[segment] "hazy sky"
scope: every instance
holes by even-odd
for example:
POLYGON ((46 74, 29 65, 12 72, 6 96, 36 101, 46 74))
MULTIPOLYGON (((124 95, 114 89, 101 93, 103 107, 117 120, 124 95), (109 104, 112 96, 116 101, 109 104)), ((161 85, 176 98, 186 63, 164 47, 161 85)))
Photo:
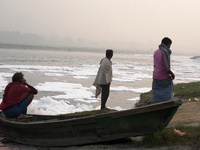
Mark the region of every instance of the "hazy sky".
POLYGON ((133 41, 139 43, 147 44, 156 49, 162 38, 166 36, 170 37, 173 40, 172 51, 179 51, 196 52, 200 51, 200 0, 0 0, 0 31, 18 31, 22 33, 33 33, 46 36, 55 36, 62 38, 70 37, 73 39, 81 38, 85 39, 113 41, 113 40, 124 41, 133 41))

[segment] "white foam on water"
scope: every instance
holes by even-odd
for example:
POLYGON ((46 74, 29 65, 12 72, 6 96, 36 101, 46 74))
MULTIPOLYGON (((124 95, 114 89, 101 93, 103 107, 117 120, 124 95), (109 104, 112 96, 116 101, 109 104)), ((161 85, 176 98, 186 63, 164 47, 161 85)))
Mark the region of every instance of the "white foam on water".
MULTIPOLYGON (((38 100, 34 99, 28 108, 28 113, 35 114, 53 115, 78 112, 82 111, 100 109, 100 106, 94 108, 92 104, 100 102, 100 99, 94 97, 95 88, 94 86, 88 87, 84 87, 80 84, 76 83, 68 83, 67 81, 59 82, 58 79, 60 77, 70 76, 76 80, 85 80, 95 76, 99 68, 99 64, 93 65, 84 64, 78 67, 76 66, 55 66, 15 65, 7 65, 1 64, 0 69, 10 70, 8 72, 0 72, 0 92, 3 96, 3 91, 8 83, 8 78, 12 77, 13 73, 17 71, 28 72, 33 73, 37 72, 41 72, 42 76, 53 77, 54 82, 46 82, 38 83, 35 87, 38 91, 47 92, 53 92, 58 94, 51 96, 42 97, 38 100), (71 100, 78 103, 75 105, 70 104, 71 100)), ((151 79, 152 75, 153 67, 151 63, 141 63, 143 64, 137 62, 125 64, 120 62, 113 63, 113 82, 117 82, 132 83, 136 81, 140 81, 144 79, 151 79)), ((175 73, 176 77, 173 84, 181 83, 185 83, 195 81, 200 81, 200 61, 198 60, 189 59, 189 56, 171 56, 172 64, 172 71, 175 73)), ((110 88, 111 92, 132 92, 140 94, 150 91, 152 87, 145 87, 139 88, 135 88, 123 86, 113 86, 112 83, 110 88)), ((136 102, 139 101, 139 97, 126 99, 128 101, 132 101, 136 102)), ((119 106, 110 109, 122 110, 123 109, 119 106)), ((153 56, 145 55, 145 57, 151 57, 153 56)), ((143 56, 142 54, 137 56, 143 56)))
POLYGON ((136 102, 140 100, 140 98, 139 97, 135 97, 137 98, 127 99, 127 101, 135 101, 136 102))

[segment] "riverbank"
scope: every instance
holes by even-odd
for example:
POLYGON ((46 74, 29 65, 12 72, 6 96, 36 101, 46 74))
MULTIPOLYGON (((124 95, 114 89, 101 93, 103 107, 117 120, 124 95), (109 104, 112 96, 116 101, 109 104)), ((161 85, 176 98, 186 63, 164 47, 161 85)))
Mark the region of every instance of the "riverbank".
MULTIPOLYGON (((148 150, 157 150, 162 149, 160 150, 178 149, 176 150, 186 149, 191 150, 195 148, 196 150, 196 145, 192 146, 175 146, 163 147, 147 148, 143 147, 143 148, 140 147, 138 148, 134 146, 134 143, 143 138, 141 137, 132 137, 127 139, 109 142, 105 142, 96 144, 85 145, 79 146, 59 147, 43 147, 31 146, 20 144, 13 142, 9 142, 4 145, 0 145, 0 150, 2 149, 21 150, 67 150, 115 150, 122 150, 120 149, 126 150, 130 150, 134 148, 134 150, 143 150, 141 149, 148 150)), ((199 117, 197 116, 200 116, 200 112, 199 108, 200 106, 200 102, 198 101, 193 101, 189 102, 189 100, 184 100, 182 105, 181 105, 169 124, 168 127, 176 125, 190 124, 195 123, 199 123, 200 121, 199 117)), ((1 132, 0 137, 0 139, 5 138, 1 132)), ((194 124, 197 125, 199 124, 194 124)))

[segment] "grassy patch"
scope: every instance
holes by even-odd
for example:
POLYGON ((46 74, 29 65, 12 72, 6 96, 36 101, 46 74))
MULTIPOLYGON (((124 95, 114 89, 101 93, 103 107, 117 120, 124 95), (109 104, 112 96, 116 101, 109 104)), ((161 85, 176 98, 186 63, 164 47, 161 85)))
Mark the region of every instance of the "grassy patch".
POLYGON ((182 145, 195 146, 200 146, 200 128, 199 126, 195 127, 189 126, 176 126, 172 128, 165 128, 164 130, 157 132, 155 132, 145 136, 142 141, 140 141, 134 142, 134 146, 139 147, 149 147, 170 146, 182 145), (174 133, 174 129, 177 129, 183 132, 187 132, 185 136, 180 136, 174 133))
POLYGON ((190 83, 186 83, 178 84, 174 86, 175 94, 176 97, 183 98, 189 98, 196 97, 200 97, 200 82, 192 82, 190 83))
MULTIPOLYGON (((174 97, 175 97, 183 99, 193 98, 196 97, 200 97, 200 82, 193 82, 189 83, 182 83, 174 85, 174 93, 175 93, 174 97)), ((139 101, 143 101, 142 102, 150 100, 152 96, 152 89, 151 91, 141 94, 141 100, 139 101)))
MULTIPOLYGON (((148 135, 144 136, 143 140, 141 141, 134 142, 134 146, 140 147, 141 146, 146 147, 150 147, 169 146, 176 146, 180 145, 195 146, 200 147, 200 126, 195 127, 189 126, 176 126, 173 128, 166 128, 161 131, 155 132, 148 135), (183 132, 186 132, 186 135, 181 137, 173 132, 175 128, 183 132)), ((199 99, 200 97, 200 82, 193 82, 189 83, 182 83, 174 85, 174 97, 180 99, 185 100, 197 98, 199 99)), ((149 91, 149 92, 141 94, 139 103, 137 104, 144 104, 144 105, 151 100, 152 95, 152 91, 149 91)))

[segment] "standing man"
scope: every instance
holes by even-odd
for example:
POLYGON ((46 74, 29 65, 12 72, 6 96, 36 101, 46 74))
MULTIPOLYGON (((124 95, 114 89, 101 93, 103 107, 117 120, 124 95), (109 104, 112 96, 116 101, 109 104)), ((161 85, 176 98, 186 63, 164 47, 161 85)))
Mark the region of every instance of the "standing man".
POLYGON ((22 72, 17 72, 13 75, 12 80, 13 81, 9 83, 4 90, 3 99, 0 105, 0 108, 5 115, 5 116, 9 118, 24 117, 26 116, 28 104, 29 105, 32 101, 35 93, 36 95, 38 92, 34 87, 28 84, 24 78, 24 74, 23 76, 22 72))
POLYGON ((151 103, 156 103, 160 102, 167 101, 173 98, 173 81, 172 81, 175 77, 174 73, 171 71, 170 67, 170 56, 172 52, 171 53, 170 47, 172 43, 171 39, 168 38, 168 37, 164 37, 166 38, 163 38, 160 45, 159 44, 159 49, 154 52, 154 63, 153 78, 152 89, 153 93, 151 101, 151 103))
POLYGON ((107 100, 109 96, 110 88, 110 84, 112 80, 112 64, 111 59, 113 56, 113 50, 109 49, 107 49, 106 52, 106 57, 101 60, 99 69, 95 80, 93 84, 96 88, 95 98, 96 97, 101 93, 101 111, 102 109, 106 109, 110 110, 105 106, 107 101, 107 100))

